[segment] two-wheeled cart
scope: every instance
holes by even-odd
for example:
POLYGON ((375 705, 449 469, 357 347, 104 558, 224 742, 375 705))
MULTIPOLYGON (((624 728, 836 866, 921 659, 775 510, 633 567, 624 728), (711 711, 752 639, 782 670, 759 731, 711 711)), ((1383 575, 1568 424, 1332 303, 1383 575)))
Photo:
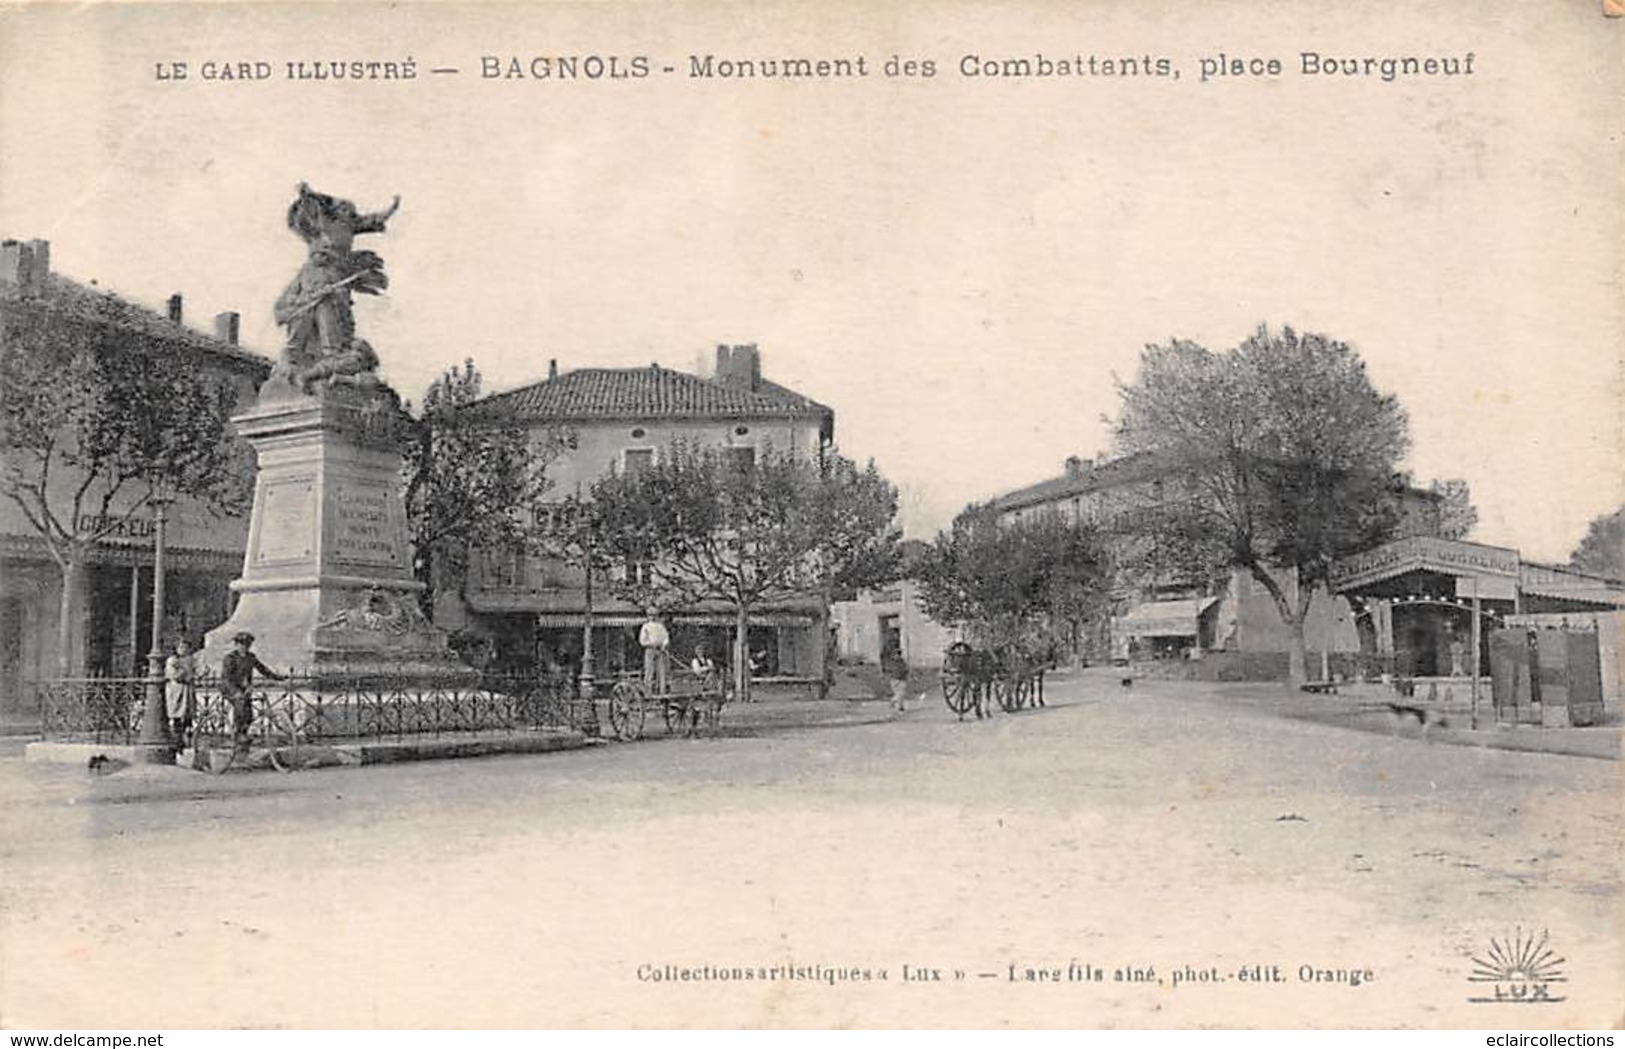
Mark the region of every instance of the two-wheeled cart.
POLYGON ((961 719, 972 712, 978 719, 990 716, 995 706, 1007 713, 1013 713, 1029 706, 1044 706, 1043 681, 1048 665, 1031 658, 1020 646, 1007 645, 992 649, 979 649, 964 641, 956 641, 945 650, 940 679, 946 706, 961 719))
POLYGON ((608 697, 608 723, 614 736, 623 741, 632 741, 642 737, 652 711, 657 711, 668 736, 714 736, 719 732, 722 711, 732 697, 725 674, 713 666, 698 670, 669 666, 664 689, 657 683, 646 682, 641 675, 621 675, 614 683, 608 697))

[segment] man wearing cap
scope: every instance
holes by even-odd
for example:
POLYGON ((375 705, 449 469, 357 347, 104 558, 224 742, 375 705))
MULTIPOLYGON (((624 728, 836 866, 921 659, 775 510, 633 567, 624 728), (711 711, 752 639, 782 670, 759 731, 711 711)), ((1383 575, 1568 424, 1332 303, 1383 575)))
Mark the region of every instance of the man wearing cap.
POLYGON ((231 705, 234 746, 240 756, 248 751, 248 733, 252 718, 251 691, 255 670, 274 680, 283 680, 284 676, 270 669, 252 651, 255 635, 244 630, 233 637, 233 648, 222 661, 221 686, 222 697, 231 705))

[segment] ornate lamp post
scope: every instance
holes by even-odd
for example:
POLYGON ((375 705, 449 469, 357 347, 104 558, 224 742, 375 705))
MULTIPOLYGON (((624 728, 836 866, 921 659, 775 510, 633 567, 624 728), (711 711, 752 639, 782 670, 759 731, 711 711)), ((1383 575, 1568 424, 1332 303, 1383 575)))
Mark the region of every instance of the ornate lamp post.
POLYGON ((586 701, 582 728, 594 737, 600 732, 596 711, 596 682, 594 648, 593 589, 594 536, 591 526, 579 516, 576 523, 578 540, 581 545, 584 576, 584 600, 583 651, 579 682, 580 693, 586 701))
MULTIPOLYGON (((584 578, 584 617, 582 633, 583 651, 580 674, 580 680, 583 691, 590 697, 595 680, 595 668, 593 644, 593 629, 592 559, 590 551, 583 556, 584 578)), ((585 541, 590 544, 590 539, 585 541)))
POLYGON ((582 655, 575 684, 578 697, 586 701, 582 711, 581 726, 588 734, 596 736, 599 732, 595 702, 595 667, 593 641, 593 588, 594 534, 586 515, 578 484, 574 499, 560 504, 551 516, 545 533, 550 553, 562 560, 579 559, 583 574, 584 588, 584 615, 582 631, 582 655))
POLYGON ((175 759, 174 747, 168 733, 164 683, 163 623, 165 610, 165 569, 166 509, 174 498, 163 489, 155 489, 150 496, 154 517, 154 551, 151 644, 148 661, 144 711, 138 743, 143 760, 157 764, 172 764, 175 759))

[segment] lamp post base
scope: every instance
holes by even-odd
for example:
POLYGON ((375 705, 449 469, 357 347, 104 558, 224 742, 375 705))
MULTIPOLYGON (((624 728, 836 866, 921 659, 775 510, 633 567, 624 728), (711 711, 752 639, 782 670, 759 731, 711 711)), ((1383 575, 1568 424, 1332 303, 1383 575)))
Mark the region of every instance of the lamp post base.
POLYGON ((175 764, 176 749, 169 737, 166 720, 167 714, 164 692, 163 655, 155 646, 148 656, 148 674, 139 736, 132 750, 132 760, 142 764, 175 764))

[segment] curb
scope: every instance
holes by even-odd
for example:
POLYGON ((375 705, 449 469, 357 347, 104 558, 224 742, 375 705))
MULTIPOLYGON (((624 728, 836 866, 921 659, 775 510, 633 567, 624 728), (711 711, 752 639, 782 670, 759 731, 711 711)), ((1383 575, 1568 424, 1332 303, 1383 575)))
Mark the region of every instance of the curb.
MULTIPOLYGON (((583 748, 593 745, 581 732, 573 730, 544 730, 530 733, 478 738, 439 737, 421 740, 391 740, 313 744, 299 750, 300 769, 343 766, 358 766, 516 754, 532 754, 583 748)), ((121 766, 139 763, 138 747, 90 743, 34 742, 23 748, 26 763, 86 766, 99 757, 121 766)), ((245 772, 272 768, 268 755, 264 750, 255 750, 232 766, 245 772)), ((185 770, 193 768, 185 759, 173 763, 185 770)))

